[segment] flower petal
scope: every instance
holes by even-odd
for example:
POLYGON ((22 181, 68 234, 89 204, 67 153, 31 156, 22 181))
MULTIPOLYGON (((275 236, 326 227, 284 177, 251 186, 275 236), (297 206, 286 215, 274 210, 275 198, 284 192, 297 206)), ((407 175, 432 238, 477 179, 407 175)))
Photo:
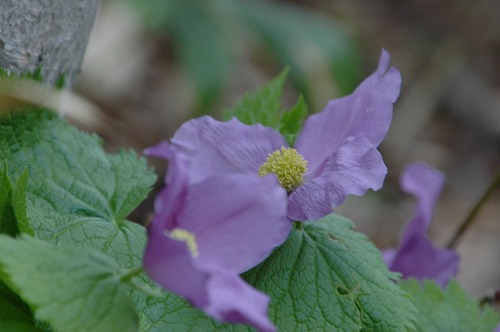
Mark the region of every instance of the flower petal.
POLYGON ((247 284, 237 275, 226 272, 220 272, 212 274, 207 287, 209 302, 207 306, 203 308, 206 313, 219 320, 234 323, 241 323, 248 324, 254 327, 259 331, 270 332, 277 331, 267 316, 267 311, 270 300, 268 296, 258 291, 247 284))
POLYGON ((155 214, 153 222, 161 224, 163 229, 172 229, 177 227, 176 220, 176 215, 178 211, 182 210, 187 198, 187 188, 189 179, 187 169, 187 162, 184 156, 180 155, 175 148, 165 141, 145 150, 144 154, 148 156, 153 156, 164 159, 169 160, 169 170, 165 178, 166 187, 159 192, 155 199, 154 206, 155 214))
POLYGON ((383 260, 388 267, 391 266, 391 265, 395 258, 397 254, 397 251, 394 249, 386 249, 382 251, 383 260))
POLYGON ((298 188, 289 196, 287 216, 293 220, 317 220, 331 213, 333 209, 342 204, 348 194, 362 195, 370 188, 376 190, 381 189, 387 170, 380 154, 367 138, 360 136, 347 138, 336 152, 327 160, 322 169, 317 170, 318 174, 310 180, 306 179, 305 184, 298 188))
POLYGON ((316 168, 321 167, 325 160, 339 149, 341 145, 347 137, 363 135, 376 147, 380 144, 388 130, 391 122, 393 105, 400 93, 401 75, 397 69, 389 66, 390 55, 383 49, 377 71, 363 81, 351 95, 330 101, 324 110, 320 113, 310 116, 306 121, 303 128, 296 141, 296 149, 309 162, 308 167, 311 172, 315 172, 316 168))
POLYGON ((432 279, 438 284, 444 287, 458 272, 459 266, 459 256, 454 250, 439 249, 434 246, 425 234, 416 234, 407 240, 398 252, 389 268, 390 270, 402 273, 404 278, 415 278, 419 280, 432 279))
POLYGON ((206 304, 208 300, 205 288, 208 277, 206 273, 201 271, 194 266, 192 257, 184 242, 173 240, 166 236, 163 229, 160 224, 152 222, 148 227, 148 241, 145 252, 143 261, 144 269, 152 279, 164 288, 182 296, 194 305, 198 307, 206 304))
POLYGON ((412 221, 407 225, 402 238, 403 245, 408 239, 416 234, 424 234, 431 223, 434 207, 445 181, 444 175, 426 164, 420 163, 413 163, 406 168, 401 177, 401 181, 400 186, 404 191, 413 195, 418 199, 416 214, 412 221))
POLYGON ((262 163, 266 161, 268 154, 284 146, 288 147, 285 139, 273 129, 265 127, 259 124, 250 126, 244 124, 234 118, 227 122, 219 122, 208 116, 204 116, 184 123, 177 131, 171 141, 179 150, 186 154, 189 160, 190 178, 191 183, 197 182, 204 178, 217 174, 230 174, 234 173, 257 174, 262 163))
POLYGON ((444 176, 439 172, 427 165, 420 163, 414 163, 408 166, 401 177, 401 188, 405 191, 415 196, 418 200, 416 212, 415 216, 405 228, 400 246, 396 254, 391 261, 387 263, 390 270, 402 273, 405 278, 415 278, 420 280, 427 279, 433 279, 440 285, 444 287, 450 279, 456 276, 459 268, 459 256, 455 251, 446 249, 440 249, 434 246, 426 234, 428 228, 430 224, 434 207, 444 183, 444 176))
POLYGON ((271 176, 263 178, 237 174, 213 176, 190 187, 190 202, 179 222, 180 227, 195 234, 200 254, 196 262, 205 269, 222 269, 241 273, 255 266, 270 254, 273 249, 285 240, 291 230, 291 223, 286 217, 287 192, 278 183, 275 177, 271 176))

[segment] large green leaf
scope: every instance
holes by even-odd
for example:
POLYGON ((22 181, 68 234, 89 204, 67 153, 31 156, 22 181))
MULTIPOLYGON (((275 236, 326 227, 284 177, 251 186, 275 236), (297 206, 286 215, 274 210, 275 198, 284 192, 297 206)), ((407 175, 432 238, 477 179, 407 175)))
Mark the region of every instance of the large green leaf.
POLYGON ((130 300, 127 295, 127 289, 120 281, 121 270, 116 262, 92 249, 69 248, 55 247, 36 239, 25 236, 16 239, 0 234, 0 275, 4 281, 22 297, 26 302, 30 304, 38 318, 49 323, 55 330, 71 332, 88 331, 102 332, 115 331, 129 332, 137 331, 137 316, 130 300))
POLYGON ((125 217, 142 201, 149 191, 155 177, 151 171, 147 169, 145 160, 136 156, 133 152, 122 151, 115 155, 108 155, 103 151, 101 140, 94 135, 85 134, 68 125, 66 121, 47 111, 35 110, 28 112, 24 109, 13 109, 11 114, 0 119, 0 160, 7 160, 10 178, 17 178, 24 169, 28 170, 27 198, 23 212, 23 204, 18 204, 16 213, 25 214, 37 237, 50 242, 97 248, 117 259, 122 267, 132 267, 140 262, 140 250, 132 247, 143 248, 145 240, 144 228, 137 224, 126 221, 125 217))
POLYGON ((245 278, 252 284, 272 297, 270 315, 281 331, 309 331, 313 330, 340 331, 406 331, 412 327, 413 314, 415 310, 408 298, 392 280, 397 279, 396 275, 388 271, 378 250, 363 235, 352 230, 354 224, 340 216, 330 215, 318 221, 305 224, 304 230, 294 230, 285 244, 278 248, 269 259, 246 274, 245 278))
POLYGON ((417 280, 409 280, 401 283, 401 287, 413 296, 413 302, 418 310, 418 316, 417 331, 422 332, 490 332, 494 330, 498 323, 498 315, 488 306, 481 310, 477 302, 467 296, 464 290, 460 288, 459 284, 454 280, 449 283, 445 290, 442 289, 432 281, 425 281, 422 286, 417 280))

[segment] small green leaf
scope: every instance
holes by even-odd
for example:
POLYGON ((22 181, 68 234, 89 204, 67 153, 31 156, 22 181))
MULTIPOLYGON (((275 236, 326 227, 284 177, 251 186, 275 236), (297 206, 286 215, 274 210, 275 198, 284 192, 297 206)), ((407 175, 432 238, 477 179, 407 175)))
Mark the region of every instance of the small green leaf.
POLYGON ((23 322, 15 321, 0 321, 0 331, 5 331, 26 332, 39 332, 44 331, 39 329, 35 326, 31 324, 23 322))
POLYGON ((15 236, 19 233, 19 229, 17 224, 12 206, 11 200, 12 192, 12 184, 7 174, 5 165, 4 169, 0 167, 0 233, 7 234, 11 236, 15 236))
POLYGON ((413 296, 413 302, 419 311, 417 315, 417 331, 422 332, 490 332, 494 330, 497 325, 499 320, 498 315, 489 307, 485 307, 482 311, 477 302, 467 296, 464 290, 460 288, 459 284, 453 279, 443 291, 438 285, 431 281, 425 281, 422 286, 417 280, 408 280, 400 283, 402 288, 413 296))
POLYGON ((281 99, 284 82, 288 74, 288 70, 284 70, 274 79, 253 93, 247 93, 230 108, 225 110, 224 115, 224 120, 228 120, 232 117, 236 117, 243 123, 250 125, 259 123, 265 126, 276 128, 278 127, 281 115, 281 99))
MULTIPOLYGON (((115 155, 107 155, 102 148, 102 142, 98 137, 80 132, 64 120, 49 112, 33 109, 31 113, 25 108, 12 110, 12 114, 0 119, 0 159, 9 161, 9 176, 16 179, 26 167, 29 173, 26 186, 27 198, 24 202, 20 199, 14 204, 17 210, 22 211, 25 205, 25 214, 37 237, 50 242, 70 245, 96 248, 116 259, 122 267, 129 268, 137 266, 140 262, 141 250, 145 242, 145 231, 142 226, 125 220, 127 216, 146 196, 155 180, 154 174, 147 168, 145 159, 137 157, 135 153, 122 151, 115 155)), ((23 195, 14 193, 15 197, 23 195)))
POLYGON ((12 204, 19 229, 21 233, 32 235, 36 235, 35 234, 32 228, 31 228, 27 214, 26 207, 27 187, 28 183, 28 171, 26 168, 21 174, 13 186, 12 191, 12 204))
POLYGON ((26 215, 25 202, 26 204, 26 188, 28 175, 27 172, 23 172, 15 182, 11 181, 8 175, 7 168, 7 162, 4 167, 0 167, 0 232, 12 236, 17 236, 20 232, 32 235, 35 234, 29 225, 26 215))
POLYGON ((10 320, 27 321, 33 322, 31 311, 28 305, 14 292, 9 288, 8 288, 6 284, 0 280, 0 321, 10 320), (31 319, 27 319, 28 316, 31 319), (17 319, 12 319, 15 317, 17 319), (16 313, 9 313, 14 312, 16 313))
POLYGON ((282 113, 281 120, 279 124, 279 131, 285 138, 290 146, 294 145, 296 137, 302 127, 304 120, 308 114, 308 108, 306 104, 302 95, 301 95, 295 105, 291 109, 287 111, 282 113))
POLYGON ((23 298, 34 310, 36 317, 51 324, 54 329, 60 331, 124 331, 137 331, 137 316, 128 296, 126 289, 120 282, 119 277, 121 269, 114 261, 94 250, 84 249, 55 247, 36 239, 25 236, 16 239, 0 234, 0 274, 3 280, 23 298))
POLYGON ((14 303, 13 303, 7 298, 0 294, 0 323, 3 322, 10 321, 21 322, 33 325, 33 321, 30 315, 24 311, 14 303))

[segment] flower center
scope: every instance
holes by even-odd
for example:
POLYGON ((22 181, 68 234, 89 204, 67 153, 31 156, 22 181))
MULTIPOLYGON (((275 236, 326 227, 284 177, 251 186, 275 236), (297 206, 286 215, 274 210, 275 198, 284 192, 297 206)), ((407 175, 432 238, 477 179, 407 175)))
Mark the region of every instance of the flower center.
POLYGON ((307 170, 307 161, 295 149, 282 147, 281 149, 269 154, 267 159, 261 166, 259 170, 258 175, 262 177, 272 173, 276 174, 278 179, 279 184, 289 192, 301 184, 303 180, 303 176, 307 170))
POLYGON ((191 255, 195 258, 199 255, 198 248, 195 235, 192 233, 184 229, 180 228, 174 228, 171 232, 166 231, 165 233, 168 237, 174 240, 185 242, 189 251, 191 255))

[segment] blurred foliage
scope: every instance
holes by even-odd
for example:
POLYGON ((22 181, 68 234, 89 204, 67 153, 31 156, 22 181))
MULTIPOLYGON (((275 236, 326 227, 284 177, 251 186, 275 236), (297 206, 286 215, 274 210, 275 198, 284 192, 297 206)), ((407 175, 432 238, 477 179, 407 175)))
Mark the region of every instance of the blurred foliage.
POLYGON ((185 69, 198 95, 198 106, 201 110, 210 108, 225 88, 231 69, 238 64, 237 47, 243 43, 246 48, 250 42, 253 48, 264 46, 272 60, 280 67, 289 67, 292 81, 296 88, 303 93, 310 106, 313 102, 311 95, 311 83, 314 78, 310 70, 322 65, 329 74, 339 94, 350 93, 360 80, 360 66, 361 58, 352 38, 341 25, 332 18, 323 17, 318 13, 306 8, 301 8, 287 4, 260 0, 151 0, 146 2, 138 0, 124 0, 131 4, 141 17, 148 28, 172 40, 175 52, 185 69))
MULTIPOLYGON (((7 71, 1 67, 0 68, 0 79, 7 80, 5 79, 16 78, 27 79, 32 80, 38 82, 44 82, 42 74, 42 67, 38 67, 32 72, 23 73, 18 75, 7 71)), ((64 80, 64 75, 60 75, 54 86, 55 87, 61 90, 64 86, 65 78, 64 80)))

